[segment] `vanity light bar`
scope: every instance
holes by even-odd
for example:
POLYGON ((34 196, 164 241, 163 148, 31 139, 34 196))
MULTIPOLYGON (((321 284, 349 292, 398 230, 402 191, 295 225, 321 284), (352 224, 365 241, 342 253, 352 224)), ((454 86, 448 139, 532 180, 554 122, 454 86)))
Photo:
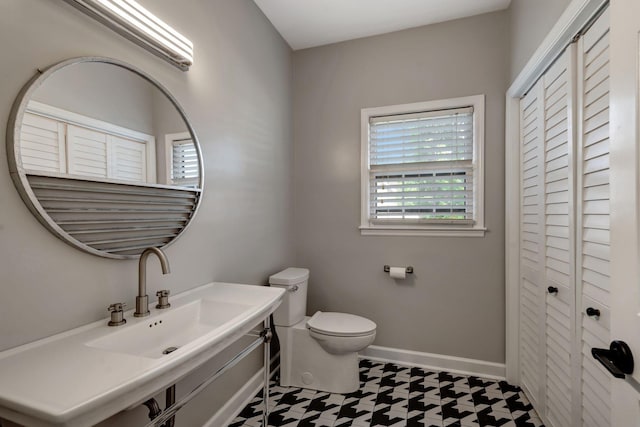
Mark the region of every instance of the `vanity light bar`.
POLYGON ((63 0, 81 10, 130 40, 147 49, 185 71, 193 64, 193 46, 192 42, 133 0, 63 0))

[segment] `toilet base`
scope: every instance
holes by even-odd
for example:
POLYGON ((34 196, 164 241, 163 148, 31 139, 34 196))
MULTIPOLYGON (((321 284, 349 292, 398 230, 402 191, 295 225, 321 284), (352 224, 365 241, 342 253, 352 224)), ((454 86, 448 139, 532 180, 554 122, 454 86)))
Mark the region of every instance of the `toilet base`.
POLYGON ((353 392, 359 389, 359 376, 358 353, 354 352, 338 355, 328 353, 310 336, 306 326, 306 319, 291 327, 277 327, 277 333, 280 340, 280 385, 303 388, 343 394, 353 392))

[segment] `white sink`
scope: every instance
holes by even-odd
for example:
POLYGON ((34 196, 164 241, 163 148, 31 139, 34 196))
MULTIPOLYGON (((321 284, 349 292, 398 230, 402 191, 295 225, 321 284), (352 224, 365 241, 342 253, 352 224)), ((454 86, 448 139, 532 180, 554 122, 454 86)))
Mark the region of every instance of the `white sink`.
POLYGON ((285 290, 281 288, 222 283, 212 283, 172 296, 170 309, 156 309, 150 305, 151 314, 143 318, 134 318, 132 310, 125 313, 127 324, 109 328, 106 319, 0 353, 0 417, 28 426, 80 426, 93 425, 124 409, 138 404, 182 378, 252 330, 278 307, 285 290), (173 351, 162 353, 171 347, 178 347, 173 351))
POLYGON ((131 327, 121 329, 116 327, 114 332, 103 337, 86 343, 87 346, 114 352, 130 354, 136 356, 155 358, 165 357, 189 343, 209 333, 214 329, 229 323, 233 323, 237 317, 251 309, 251 305, 233 303, 209 299, 200 299, 171 310, 160 311, 154 316, 131 327))

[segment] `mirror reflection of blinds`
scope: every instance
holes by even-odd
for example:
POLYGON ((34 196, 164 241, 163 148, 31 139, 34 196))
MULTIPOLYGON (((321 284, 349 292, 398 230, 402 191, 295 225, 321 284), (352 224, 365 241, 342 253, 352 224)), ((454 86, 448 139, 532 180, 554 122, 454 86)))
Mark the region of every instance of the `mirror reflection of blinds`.
POLYGON ((399 220, 420 222, 473 223, 473 107, 456 109, 378 117, 372 117, 369 122, 370 204, 370 219, 376 223, 392 222, 399 220))
POLYGON ((146 166, 146 144, 115 136, 111 136, 112 148, 112 176, 121 179, 141 183, 146 182, 147 173, 146 166))
POLYGON ((65 129, 64 124, 52 119, 28 113, 24 114, 22 127, 20 135, 21 141, 21 155, 23 167, 28 170, 35 170, 53 173, 66 173, 66 167, 65 129))
POLYGON ((108 142, 108 135, 105 133, 69 124, 67 127, 68 167, 69 174, 81 176, 100 178, 108 178, 110 173, 109 162, 110 148, 108 142))
POLYGON ((173 141, 172 152, 172 163, 171 178, 173 183, 182 186, 197 186, 199 177, 199 168, 197 150, 191 138, 173 141))
POLYGON ((61 173, 79 177, 115 179, 139 183, 156 182, 148 175, 147 154, 149 141, 141 141, 111 133, 106 130, 72 124, 60 119, 45 116, 27 111, 24 115, 20 136, 21 140, 21 160, 26 171, 37 173, 61 173))
POLYGON ((67 124, 68 169, 70 174, 87 177, 116 179, 140 183, 147 182, 146 160, 147 156, 147 148, 145 143, 99 131, 73 125, 67 124))

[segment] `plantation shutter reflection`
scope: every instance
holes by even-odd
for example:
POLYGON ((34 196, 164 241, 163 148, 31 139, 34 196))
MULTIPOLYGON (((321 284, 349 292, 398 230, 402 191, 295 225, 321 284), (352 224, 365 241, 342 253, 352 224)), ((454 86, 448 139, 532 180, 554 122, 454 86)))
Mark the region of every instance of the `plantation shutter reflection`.
POLYGON ((374 222, 413 222, 473 224, 473 108, 465 108, 378 117, 371 117, 369 121, 370 220, 374 222))
POLYGON ((182 140, 174 141, 172 149, 172 168, 171 173, 172 183, 183 186, 197 186, 199 178, 199 170, 198 157, 195 145, 191 139, 184 139, 182 140))

